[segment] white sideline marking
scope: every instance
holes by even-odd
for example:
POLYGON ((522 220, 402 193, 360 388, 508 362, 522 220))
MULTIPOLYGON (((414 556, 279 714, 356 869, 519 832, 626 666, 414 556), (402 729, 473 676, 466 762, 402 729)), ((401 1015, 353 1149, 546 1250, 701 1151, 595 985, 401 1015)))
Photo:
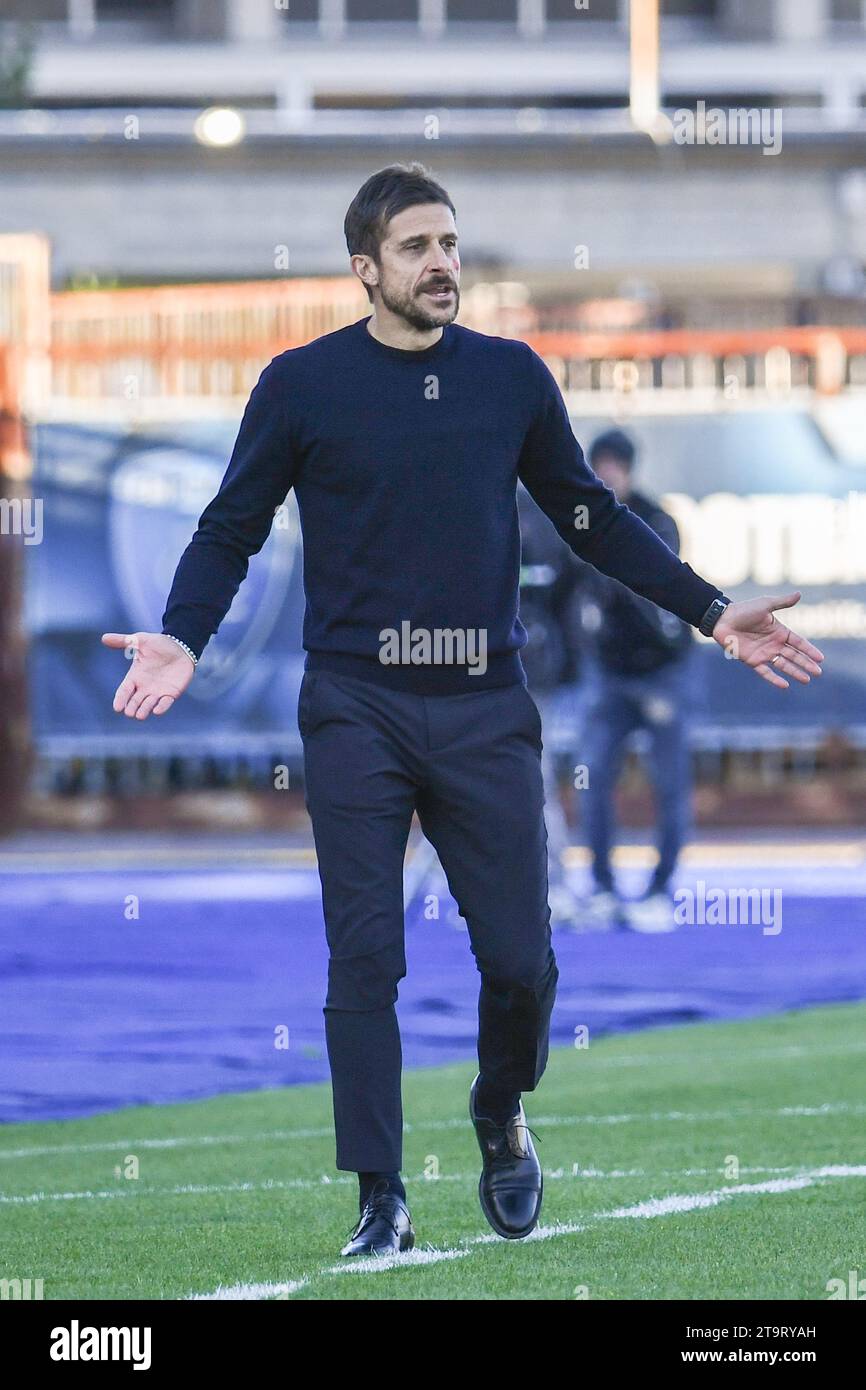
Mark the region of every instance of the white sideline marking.
MULTIPOLYGON (((586 1228, 586 1222, 556 1222, 551 1225, 536 1227, 527 1240, 544 1240, 566 1235, 571 1235, 583 1232, 586 1228)), ((586 1220, 592 1221, 597 1214, 591 1214, 586 1220)), ((494 1235, 493 1242, 497 1242, 501 1239, 494 1235)), ((484 1243, 488 1243, 485 1235, 484 1243)))
MULTIPOLYGON (((737 1196, 772 1195, 803 1189, 829 1178, 866 1177, 866 1164, 830 1164, 785 1178, 778 1178, 760 1183, 735 1185, 700 1194, 672 1194, 662 1198, 652 1198, 629 1206, 591 1213, 581 1222, 562 1222, 536 1228, 526 1240, 533 1242, 584 1233, 593 1222, 610 1219, 648 1219, 712 1208, 737 1196)), ((466 1238, 459 1247, 439 1249, 429 1248, 350 1261, 320 1270, 320 1277, 349 1273, 362 1274, 377 1274, 404 1267, 423 1266, 464 1257, 480 1246, 504 1243, 493 1231, 466 1238)), ((257 1290, 261 1292, 243 1292, 234 1296, 246 1298, 265 1298, 292 1286, 288 1285, 251 1284, 235 1286, 239 1290, 257 1290)), ((217 1291, 213 1294, 187 1295, 196 1298, 230 1297, 228 1293, 217 1291)), ((305 1278, 294 1287, 303 1287, 311 1281, 305 1278)))
MULTIPOLYGON (((607 1219, 647 1219, 714 1207, 735 1196, 768 1194, 773 1195, 809 1187, 826 1178, 866 1177, 866 1164, 854 1165, 836 1164, 805 1171, 788 1178, 779 1178, 760 1183, 735 1185, 700 1194, 672 1194, 666 1197, 650 1199, 624 1207, 590 1214, 583 1223, 561 1223, 546 1227, 538 1227, 528 1239, 548 1239, 559 1235, 574 1234, 586 1229, 587 1223, 607 1219)), ((472 1240, 474 1244, 488 1243, 487 1235, 472 1240)), ((500 1239, 494 1235, 493 1241, 500 1239)))
MULTIPOLYGON (((701 1194, 672 1194, 666 1198, 652 1199, 629 1206, 589 1214, 580 1222, 561 1222, 537 1227, 526 1240, 531 1242, 582 1233, 594 1222, 607 1219, 646 1219, 714 1207, 735 1196, 778 1194, 812 1186, 823 1179, 839 1177, 866 1177, 866 1164, 856 1165, 836 1164, 805 1171, 793 1177, 752 1184, 741 1184, 701 1194)), ((502 1244, 503 1240, 492 1231, 465 1239, 461 1244, 463 1250, 490 1244, 502 1244)), ((445 1249, 436 1253, 440 1259, 453 1258, 455 1251, 445 1249)), ((379 1266, 372 1261, 367 1272, 379 1273, 379 1266)))
MULTIPOLYGON (((785 1116, 810 1117, 838 1113, 838 1109, 831 1103, 826 1103, 816 1106, 806 1106, 784 1107, 778 1111, 778 1115, 785 1116)), ((857 1105, 851 1113, 860 1113, 865 1107, 857 1105)))
MULTIPOLYGON (((714 1207, 735 1196, 768 1194, 773 1195, 809 1187, 827 1178, 866 1177, 866 1164, 855 1165, 837 1164, 804 1171, 788 1178, 778 1178, 759 1183, 733 1185, 706 1193, 692 1194, 674 1194, 661 1198, 653 1198, 624 1207, 593 1213, 586 1218, 586 1222, 610 1219, 647 1219, 714 1207)), ((561 1223, 550 1227, 538 1227, 530 1238, 546 1239, 557 1235, 577 1233, 586 1228, 584 1224, 561 1223)))
POLYGON ((811 1171, 812 1175, 817 1179, 840 1177, 866 1177, 866 1164, 855 1165, 841 1164, 830 1164, 811 1171))
POLYGON ((631 1123, 732 1120, 762 1117, 809 1117, 839 1114, 866 1114, 866 1104, 858 1103, 838 1102, 812 1107, 803 1106, 759 1109, 742 1107, 726 1110, 699 1112, 673 1110, 664 1112, 642 1112, 600 1115, 556 1116, 532 1116, 533 1124, 552 1128, 582 1124, 597 1125, 611 1125, 631 1123))
MULTIPOLYGON (((696 1063, 723 1063, 730 1066, 732 1053, 712 1053, 652 1052, 654 1053, 613 1055, 594 1059, 592 1064, 594 1068, 655 1066, 668 1063, 681 1063, 692 1065, 696 1063)), ((803 1044, 790 1044, 753 1050, 743 1060, 762 1059, 798 1059, 804 1057, 829 1056, 866 1051, 866 1041, 856 1041, 848 1043, 813 1047, 803 1044)))
POLYGON ((122 1138, 115 1140, 30 1147, 5 1150, 0 1147, 0 1159, 26 1158, 57 1155, 70 1153, 111 1152, 120 1149, 167 1149, 241 1143, 290 1141, 309 1138, 326 1138, 333 1135, 333 1125, 324 1127, 293 1130, 273 1130, 244 1135, 229 1134, 219 1135, 179 1136, 164 1138, 122 1138))
MULTIPOLYGON (((258 1182, 240 1181, 223 1184, 180 1184, 169 1187, 151 1187, 128 1183, 115 1189, 50 1192, 43 1190, 27 1193, 0 1193, 0 1205, 33 1205, 48 1201, 140 1199, 193 1195, 221 1195, 237 1193, 254 1193, 279 1190, 313 1190, 329 1185, 355 1185, 355 1175, 332 1177, 323 1174, 319 1179, 298 1178, 283 1180, 269 1179, 258 1182)), ((544 1170, 545 1181, 591 1179, 607 1180, 658 1177, 718 1176, 722 1169, 660 1170, 652 1175, 641 1169, 604 1171, 595 1169, 573 1171, 561 1168, 556 1170, 544 1170)), ((403 1180, 411 1184, 427 1185, 434 1183, 477 1183, 477 1171, 465 1173, 444 1174, 432 1180, 423 1175, 405 1175, 403 1180)), ((786 1172, 792 1169, 757 1168, 742 1168, 742 1172, 786 1172)))
MULTIPOLYGON (((41 1190, 29 1193, 0 1193, 0 1205, 33 1205, 48 1201, 139 1199, 194 1195, 224 1195, 286 1190, 315 1190, 327 1185, 343 1186, 356 1184, 354 1175, 331 1177, 323 1175, 318 1179, 297 1178, 284 1180, 240 1181, 223 1184, 180 1184, 169 1187, 149 1187, 130 1182, 115 1189, 54 1192, 41 1190)), ((680 1170, 659 1170, 652 1172, 642 1169, 620 1170, 578 1169, 577 1173, 568 1169, 544 1169, 545 1181, 613 1180, 655 1177, 718 1177, 722 1170, 718 1167, 680 1170)), ((431 1179, 423 1175, 406 1174, 404 1180, 413 1185, 431 1185, 439 1183, 477 1183, 477 1171, 447 1174, 431 1179)), ((795 1171, 790 1165, 783 1168, 755 1166, 741 1168, 742 1173, 791 1173, 795 1171)))
POLYGON ((650 1219, 667 1215, 711 1208, 737 1195, 779 1193, 796 1190, 813 1185, 814 1179, 806 1175, 774 1179, 762 1183, 742 1184, 701 1194, 673 1194, 664 1198, 648 1200, 600 1214, 604 1219, 650 1219))
POLYGON ((329 1267, 321 1273, 329 1275, 352 1273, 385 1272, 391 1269, 407 1266, 428 1265, 442 1261, 460 1258, 470 1254, 469 1249, 448 1249, 440 1250, 430 1247, 400 1253, 396 1252, 362 1259, 355 1257, 347 1259, 345 1263, 329 1267))
POLYGON ((260 1300, 282 1295, 291 1295, 308 1285, 310 1279, 305 1278, 285 1283, 237 1284, 229 1287, 219 1286, 213 1292, 188 1294, 187 1299, 195 1301, 222 1300, 240 1301, 247 1300, 260 1300))
MULTIPOLYGON (((433 1247, 360 1259, 347 1259, 344 1264, 336 1265, 321 1271, 322 1275, 355 1274, 373 1272, 380 1273, 407 1265, 428 1265, 442 1261, 465 1257, 471 1253, 468 1249, 437 1251, 433 1247)), ((212 1292, 186 1295, 187 1300, 263 1300, 282 1295, 288 1296, 307 1286, 310 1281, 309 1277, 287 1283, 262 1283, 240 1284, 227 1288, 220 1286, 212 1292)))
MULTIPOLYGON (((49 1156, 69 1153, 108 1152, 124 1149, 167 1149, 243 1143, 291 1141, 333 1137, 333 1125, 316 1128, 265 1131, 242 1135, 179 1136, 168 1138, 126 1138, 88 1143, 6 1149, 0 1148, 0 1160, 49 1156)), ((682 1121, 708 1121, 758 1117, 820 1117, 839 1114, 866 1114, 866 1103, 834 1102, 821 1105, 755 1109, 746 1107, 706 1112, 678 1111, 566 1116, 558 1115, 533 1116, 533 1123, 553 1128, 585 1124, 596 1125, 682 1121)), ((445 1131, 464 1128, 468 1123, 463 1117, 450 1120, 406 1123, 404 1133, 445 1131)))
MULTIPOLYGON (((672 1194, 663 1198, 653 1198, 624 1207, 589 1214, 581 1223, 558 1222, 548 1226, 538 1226, 526 1240, 541 1240, 584 1232, 593 1221, 612 1219, 646 1219, 715 1207, 723 1201, 739 1195, 776 1194, 808 1187, 825 1178, 836 1177, 866 1177, 866 1164, 860 1165, 829 1165, 787 1178, 778 1178, 759 1183, 735 1185, 700 1194, 672 1194)), ((473 1246, 500 1242, 501 1238, 491 1232, 467 1239, 466 1244, 473 1246)), ((712 1174, 718 1170, 687 1170, 685 1175, 705 1173, 712 1174)), ((780 1171, 755 1169, 750 1171, 780 1171)))
POLYGON ((239 1182, 224 1184, 183 1184, 160 1188, 139 1187, 132 1183, 113 1189, 92 1191, 52 1192, 39 1191, 27 1194, 10 1194, 0 1193, 0 1204, 20 1205, 35 1204, 43 1201, 100 1200, 195 1195, 215 1195, 297 1189, 308 1190, 328 1185, 355 1184, 355 1175, 333 1179, 325 1175, 317 1181, 313 1179, 264 1180, 260 1182, 239 1182))

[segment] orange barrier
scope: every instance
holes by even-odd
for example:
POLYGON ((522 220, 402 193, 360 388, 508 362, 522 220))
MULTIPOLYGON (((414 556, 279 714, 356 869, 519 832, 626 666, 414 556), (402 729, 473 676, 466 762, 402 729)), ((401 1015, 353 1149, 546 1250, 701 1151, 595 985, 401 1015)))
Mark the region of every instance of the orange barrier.
MULTIPOLYGON (((264 364, 275 355, 342 326, 363 315, 369 305, 356 280, 343 278, 117 291, 67 292, 52 296, 52 392, 59 397, 237 397, 246 395, 264 364)), ((824 395, 866 384, 866 329, 807 327, 749 330, 671 330, 644 332, 550 332, 530 327, 533 315, 528 313, 522 336, 545 358, 566 389, 630 391, 641 388, 723 388, 732 379, 740 387, 785 390, 804 386, 824 395)), ((469 296, 465 323, 509 336, 515 333, 514 317, 505 311, 475 323, 469 296)))
POLYGON ((48 390, 48 371, 50 339, 50 246, 46 237, 38 233, 0 234, 0 344, 6 343, 15 347, 19 354, 15 369, 18 377, 17 390, 25 410, 36 406, 48 390))
POLYGON ((122 396, 245 395, 266 362, 274 355, 343 326, 361 316, 368 301, 357 279, 341 277, 104 291, 70 291, 53 294, 51 305, 52 394, 63 396, 122 396))
POLYGON ((63 291, 51 296, 51 340, 54 350, 79 342, 169 343, 181 340, 224 341, 237 345, 261 337, 302 344, 357 317, 368 300, 358 281, 351 277, 324 278, 175 286, 117 290, 63 291))
POLYGON ((21 481, 30 476, 30 462, 25 433, 22 405, 22 373, 21 366, 22 350, 0 342, 0 477, 11 480, 21 481))
MULTIPOLYGON (((0 237, 0 335, 20 345, 24 351, 22 395, 28 410, 38 410, 40 401, 108 402, 245 398, 265 363, 274 355, 352 322, 368 310, 368 300, 356 278, 348 276, 108 290, 47 292, 47 244, 38 236, 0 237)), ((523 337, 545 358, 565 389, 590 392, 651 390, 808 389, 824 395, 866 385, 866 329, 813 326, 747 330, 545 331, 523 286, 481 282, 465 291, 461 321, 482 331, 523 337)))

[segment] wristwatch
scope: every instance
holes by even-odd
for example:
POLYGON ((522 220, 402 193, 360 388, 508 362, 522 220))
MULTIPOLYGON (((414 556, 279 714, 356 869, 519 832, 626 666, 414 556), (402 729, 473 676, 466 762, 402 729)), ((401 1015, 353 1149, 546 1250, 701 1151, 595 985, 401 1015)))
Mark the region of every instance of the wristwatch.
POLYGON ((708 637, 712 636, 713 631, 719 619, 731 601, 727 596, 723 595, 713 600, 702 617, 698 625, 698 629, 701 634, 708 637))

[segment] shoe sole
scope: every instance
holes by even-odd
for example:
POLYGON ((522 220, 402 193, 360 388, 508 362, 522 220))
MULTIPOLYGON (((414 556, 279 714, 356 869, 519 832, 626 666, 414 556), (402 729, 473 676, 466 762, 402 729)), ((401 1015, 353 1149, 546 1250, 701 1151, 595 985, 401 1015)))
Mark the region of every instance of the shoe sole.
POLYGON ((352 1252, 341 1252, 341 1257, 346 1259, 357 1258, 368 1258, 374 1256, 384 1256, 407 1252, 414 1248, 415 1242, 414 1231, 410 1236, 402 1237, 397 1251, 390 1247, 379 1249, 374 1248, 352 1252))

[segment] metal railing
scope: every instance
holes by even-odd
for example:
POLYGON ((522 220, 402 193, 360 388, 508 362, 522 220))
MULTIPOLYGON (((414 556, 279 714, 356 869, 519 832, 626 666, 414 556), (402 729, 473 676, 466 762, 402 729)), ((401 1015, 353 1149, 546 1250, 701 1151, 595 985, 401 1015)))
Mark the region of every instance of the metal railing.
POLYGON ((803 387, 820 395, 834 395, 846 389, 866 386, 866 330, 855 328, 787 327, 775 329, 723 331, 694 329, 620 333, 529 332, 525 338, 548 363, 564 390, 575 392, 612 392, 625 396, 641 392, 669 391, 677 394, 694 393, 738 395, 741 390, 757 390, 784 396, 803 387))
MULTIPOLYGON (((57 406, 122 404, 137 416, 170 400, 194 408, 196 401, 236 408, 247 396, 264 364, 274 355, 363 317, 369 305, 357 282, 348 278, 179 287, 175 289, 67 292, 51 297, 50 394, 57 406)), ((605 398, 676 397, 707 408, 745 392, 782 397, 803 391, 825 397, 866 387, 866 330, 848 327, 809 327, 727 331, 681 330, 618 333, 550 332, 539 326, 539 315, 508 286, 477 285, 464 296, 461 322, 476 329, 524 339, 545 359, 565 392, 576 398, 587 393, 605 406, 605 398)))
MULTIPOLYGON (((237 411, 269 358, 361 318, 370 307, 359 281, 349 276, 50 293, 49 242, 39 234, 0 236, 0 338, 16 350, 4 370, 17 372, 15 393, 28 417, 160 414, 169 404, 194 414, 198 409, 237 411)), ((727 330, 549 331, 544 309, 532 305, 528 288, 519 282, 490 281, 471 284, 462 295, 461 322, 480 331, 525 339, 543 356, 574 403, 586 395, 604 409, 613 398, 687 400, 696 408, 748 394, 790 395, 801 391, 827 397, 866 387, 866 328, 809 326, 727 330)))
POLYGON ((51 300, 51 395, 64 399, 123 399, 134 402, 155 398, 227 397, 233 400, 248 394, 264 364, 280 351, 301 345, 359 318, 367 301, 359 282, 347 278, 295 280, 106 291, 60 292, 51 300))

